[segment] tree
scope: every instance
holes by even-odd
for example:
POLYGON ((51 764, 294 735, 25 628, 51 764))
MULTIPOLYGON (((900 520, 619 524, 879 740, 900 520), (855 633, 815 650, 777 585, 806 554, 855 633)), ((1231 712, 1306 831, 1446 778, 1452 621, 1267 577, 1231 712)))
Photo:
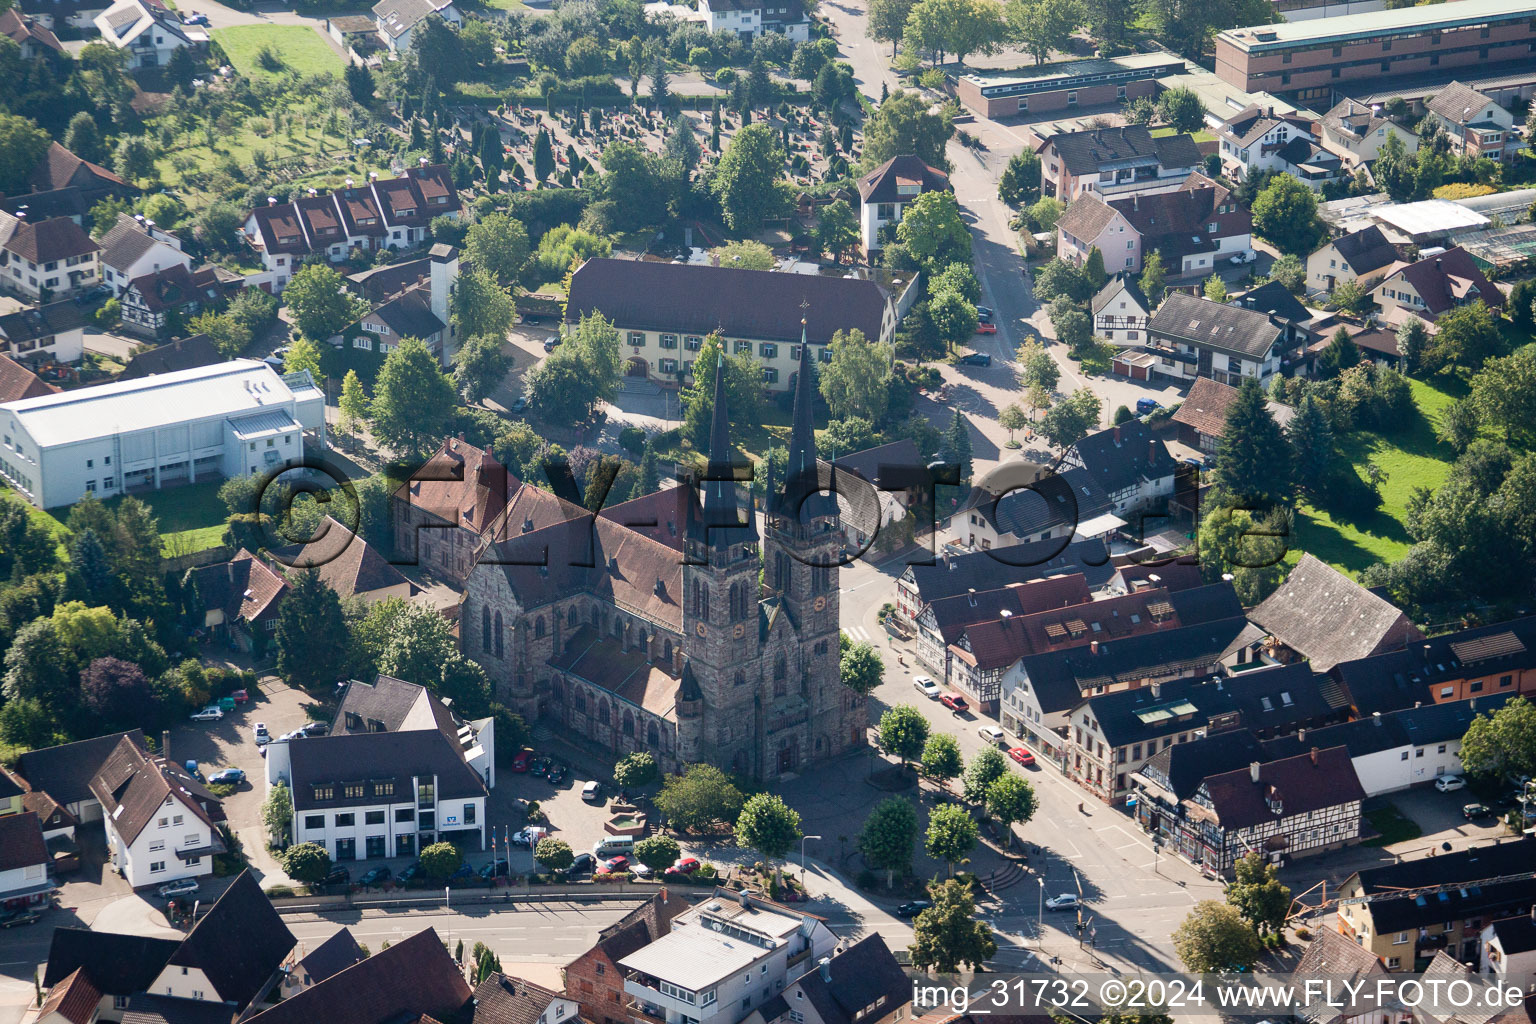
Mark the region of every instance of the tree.
POLYGON ((634 858, 649 869, 658 877, 677 863, 681 855, 681 848, 675 839, 662 833, 648 837, 637 842, 634 847, 634 858))
POLYGON ((1481 426, 1478 409, 1469 397, 1449 403, 1440 411, 1436 419, 1435 430, 1436 437, 1449 445, 1460 455, 1476 440, 1481 426))
POLYGON ((1171 125, 1179 132, 1192 133, 1200 131, 1205 126, 1205 110, 1198 94, 1192 89, 1182 86, 1164 91, 1158 96, 1157 103, 1158 114, 1162 121, 1171 125))
POLYGON ((618 140, 606 144, 600 159, 604 170, 601 189, 603 197, 615 203, 614 225, 621 230, 632 230, 658 223, 666 216, 667 191, 661 161, 642 146, 628 141, 618 140))
POLYGON ((646 751, 635 751, 620 759, 615 765, 613 772, 615 783, 623 789, 643 787, 655 781, 658 776, 658 767, 654 756, 646 751))
POLYGON ((1082 10, 1076 0, 1007 0, 1005 15, 1011 34, 1036 61, 1037 65, 1043 64, 1053 51, 1065 50, 1069 45, 1072 35, 1082 20, 1082 10))
POLYGON ((1007 430, 1009 434, 1009 445, 1013 447, 1015 431, 1027 427, 1030 422, 1028 415, 1016 404, 1010 404, 999 413, 998 420, 999 426, 1007 430))
MULTIPOLYGON (((621 366, 617 330, 599 312, 584 316, 560 347, 525 376, 526 393, 533 407, 550 421, 585 422, 597 406, 612 399, 617 392, 621 366)), ((736 407, 733 403, 731 411, 736 416, 736 407)))
POLYGON ((1319 356, 1316 365, 1316 375, 1318 379, 1325 380, 1337 377, 1341 372, 1357 365, 1361 362, 1361 353, 1346 329, 1342 327, 1331 336, 1328 346, 1319 356))
POLYGON ((1206 281, 1203 290, 1205 298, 1213 302, 1224 303, 1228 300, 1228 294, 1225 283, 1218 273, 1214 273, 1206 281))
POLYGON ((1059 366, 1044 347, 1037 339, 1031 337, 1018 347, 1016 359, 1020 366, 1019 380, 1022 387, 1027 388, 1038 386, 1049 392, 1053 392, 1060 378, 1061 371, 1059 366))
POLYGON ((1007 773, 1007 763, 1003 756, 996 748, 986 747, 973 758, 967 767, 963 779, 963 793, 965 800, 972 804, 984 805, 992 783, 1007 773))
POLYGON ((867 695, 881 684, 884 673, 884 663, 873 646, 865 642, 858 642, 851 645, 840 653, 840 679, 843 685, 861 695, 867 695))
POLYGON ((1154 249, 1143 258, 1142 271, 1139 280, 1139 288, 1149 301, 1155 304, 1161 303, 1165 289, 1166 274, 1162 258, 1159 250, 1154 249))
POLYGON ((768 220, 781 216, 788 207, 790 199, 787 184, 783 179, 784 153, 777 134, 770 125, 760 123, 745 126, 738 131, 717 165, 714 186, 728 227, 734 232, 745 234, 754 233, 768 220))
POLYGON ((835 331, 828 346, 830 361, 819 365, 818 390, 827 402, 832 418, 843 419, 852 416, 862 417, 874 423, 883 419, 888 405, 894 358, 891 346, 887 343, 871 343, 860 329, 835 331))
POLYGON ((387 356, 378 374, 372 404, 374 434, 381 443, 406 456, 420 456, 434 449, 445 435, 456 404, 454 386, 439 367, 437 359, 420 339, 407 337, 387 356))
POLYGON ((276 631, 277 671, 290 685, 309 691, 330 690, 339 679, 346 678, 347 651, 336 639, 347 634, 338 594, 321 578, 316 569, 303 569, 290 574, 290 587, 279 606, 276 631))
POLYGON ((951 878, 954 872, 954 864, 965 857, 976 845, 978 838, 978 829, 975 821, 967 810, 956 804, 942 804, 933 808, 929 817, 929 824, 925 837, 925 850, 930 856, 946 862, 951 878))
POLYGON ((1285 252, 1301 256, 1309 255, 1321 233, 1317 213, 1317 193, 1285 172, 1272 176, 1252 203, 1251 212, 1255 230, 1285 252))
POLYGON ((1092 339, 1092 322, 1088 313, 1071 300, 1063 296, 1053 301, 1049 308, 1049 315, 1058 341, 1065 345, 1071 353, 1076 354, 1092 339))
POLYGON ((729 268, 765 271, 777 270, 778 262, 767 245, 759 241, 747 239, 728 242, 710 251, 711 260, 716 265, 729 268))
POLYGON ((1101 400, 1089 389, 1083 388, 1075 391, 1066 399, 1047 411, 1039 425, 1039 432, 1052 446, 1064 449, 1099 428, 1102 411, 1101 400))
POLYGON ((375 82, 371 70, 363 65, 349 63, 344 73, 344 82, 353 101, 363 106, 370 106, 375 97, 375 82))
POLYGON ((857 841, 858 849, 871 869, 885 871, 887 888, 892 888, 895 872, 909 872, 918 827, 917 814, 911 802, 899 796, 892 796, 883 800, 874 807, 865 822, 857 841))
POLYGON ((920 757, 926 743, 929 732, 929 723, 919 710, 909 705, 897 705, 884 712, 879 723, 879 744, 886 752, 896 755, 901 761, 904 770, 912 759, 920 757))
POLYGON ((340 424, 343 431, 355 430, 367 421, 369 414, 369 401, 355 369, 349 369, 343 380, 338 405, 340 424))
POLYGON ((892 58, 896 56, 897 44, 903 37, 906 24, 916 0, 871 0, 868 10, 867 31, 870 38, 880 42, 889 42, 893 45, 892 58))
POLYGON ((463 864, 463 856, 458 847, 448 842, 438 842, 423 848, 420 852, 421 869, 425 876, 436 881, 447 881, 463 864))
POLYGON ((283 298, 301 335, 315 341, 324 341, 360 316, 359 302, 343 288, 344 282, 338 271, 328 265, 316 263, 303 266, 294 275, 283 292, 283 298))
POLYGON ((1040 191, 1041 179, 1041 162, 1037 153, 1026 147, 1011 158, 999 180, 999 197, 1004 203, 1017 210, 1033 201, 1040 191))
POLYGON ((970 888, 958 881, 951 879, 930 885, 928 891, 933 905, 920 913, 914 923, 914 942, 909 948, 910 965, 920 970, 934 970, 942 974, 954 973, 964 966, 976 971, 997 952, 997 945, 988 924, 976 919, 975 907, 970 888))
POLYGON ((1032 221, 1040 231, 1050 232, 1054 230, 1058 221, 1066 209, 1065 204, 1057 198, 1049 196, 1045 196, 1038 199, 1028 207, 1026 212, 1030 221, 1032 221))
POLYGON ((144 673, 138 665, 110 656, 94 659, 80 674, 79 684, 82 703, 105 727, 103 731, 134 728, 152 720, 156 710, 156 698, 144 673))
POLYGON ((1090 252, 1085 262, 1083 273, 1091 292, 1096 293, 1104 287, 1108 280, 1103 254, 1097 247, 1093 247, 1090 252))
POLYGON ((972 240, 953 193, 947 190, 924 192, 907 205, 896 231, 897 238, 924 270, 934 274, 953 262, 970 263, 972 240))
POLYGON ((899 89, 889 95, 864 125, 864 141, 860 167, 866 171, 874 169, 894 157, 908 154, 915 155, 929 165, 947 171, 950 167, 945 155, 946 145, 954 130, 949 109, 943 108, 938 112, 930 111, 930 105, 920 94, 899 89))
POLYGON ((837 199, 821 209, 816 230, 817 240, 822 249, 831 253, 835 262, 841 262, 843 256, 859 244, 860 236, 857 216, 845 200, 837 199))
POLYGON ((540 182, 547 181, 555 169, 555 161, 552 144, 549 135, 544 129, 540 128, 535 137, 533 148, 533 170, 535 181, 540 182))
POLYGON ((323 383, 324 377, 321 368, 321 352, 316 343, 307 336, 301 335, 292 342, 283 361, 283 373, 296 373, 307 370, 316 383, 323 383))
POLYGON ((1058 257, 1053 257, 1037 269, 1034 274, 1033 288, 1036 299, 1044 304, 1064 296, 1076 302, 1085 302, 1091 295, 1087 279, 1080 269, 1058 257))
POLYGON ((1305 266, 1300 257, 1295 254, 1284 254, 1271 265, 1270 276, 1293 294, 1299 294, 1304 290, 1306 273, 1305 266))
POLYGON ((1278 867, 1267 862, 1258 851, 1251 851, 1234 863, 1234 881, 1225 886, 1227 903, 1232 907, 1260 934, 1278 934, 1282 929, 1291 904, 1291 889, 1278 881, 1278 867))
POLYGON ((720 823, 735 820, 743 807, 743 795, 722 771, 710 764, 694 764, 686 767, 682 775, 668 775, 654 801, 672 829, 682 832, 695 832, 715 829, 720 823))
POLYGON ((1333 433, 1326 414, 1310 392, 1304 395, 1285 431, 1293 453, 1296 477, 1300 485, 1310 493, 1317 494, 1335 464, 1336 455, 1333 433))
POLYGON ((89 112, 80 111, 70 119, 64 139, 64 147, 83 160, 95 163, 103 162, 106 156, 99 127, 95 119, 89 112))
POLYGON ((1007 842, 1010 849, 1013 836, 1012 825, 1026 823, 1032 819, 1038 808, 1038 799, 1032 785, 1019 775, 1009 772, 994 780, 988 788, 985 805, 987 812, 997 819, 1007 832, 1007 842))
MULTIPOLYGON (((546 836, 538 841, 534 851, 534 860, 552 873, 558 873, 569 869, 574 862, 574 854, 569 844, 563 840, 546 836)), ((636 857, 644 863, 648 863, 642 858, 640 848, 646 844, 659 840, 669 842, 676 848, 676 842, 663 836, 653 836, 637 844, 635 848, 636 857)))
POLYGON ((530 254, 530 246, 527 232, 522 223, 505 213, 494 212, 485 216, 469 227, 464 239, 464 257, 478 269, 486 271, 502 285, 509 285, 515 282, 530 254))
POLYGON ((1470 400, 1474 405, 1479 423, 1502 431, 1506 440, 1527 445, 1536 434, 1536 374, 1536 345, 1527 344, 1509 356, 1489 360, 1473 378, 1470 400))
POLYGON ((1433 342, 1434 357, 1439 363, 1452 365, 1474 371, 1481 369, 1484 362, 1501 351, 1502 341, 1495 317, 1480 299, 1469 304, 1457 307, 1443 314, 1436 322, 1437 329, 1433 342))
POLYGON ((513 367, 513 357, 505 352, 502 336, 480 334, 468 338, 453 358, 455 383, 459 392, 467 402, 478 403, 490 395, 499 387, 513 367))
POLYGON ((1244 507, 1288 503, 1291 495, 1290 447, 1285 444, 1281 429, 1268 409, 1256 378, 1245 378, 1228 410, 1216 452, 1214 474, 1221 491, 1244 507))
POLYGON ((297 881, 313 885, 324 881, 331 869, 331 857, 323 845, 312 842, 305 842, 290 847, 279 855, 279 861, 286 875, 297 881))
POLYGON ((1463 768, 1468 774, 1486 778, 1536 776, 1536 706, 1522 696, 1516 696, 1491 714, 1485 710, 1471 722, 1462 741, 1460 757, 1463 768))
POLYGON ((973 465, 969 423, 962 411, 956 408, 944 441, 943 453, 945 461, 958 467, 961 482, 968 481, 972 475, 973 465))
POLYGON ((270 841, 280 843, 285 840, 290 830, 293 814, 293 807, 291 793, 287 784, 280 780, 273 784, 261 809, 261 819, 270 841))
POLYGON ((961 295, 951 290, 931 296, 927 303, 928 317, 947 350, 973 335, 977 321, 976 307, 961 295))
POLYGON ((778 794, 758 793, 747 799, 736 821, 734 835, 739 846, 754 850, 770 861, 782 859, 802 837, 800 813, 789 807, 778 794))
POLYGON ((1425 323, 1417 316, 1409 316, 1397 331, 1396 340, 1404 374, 1412 374, 1420 370, 1430 345, 1430 338, 1425 323))
POLYGON ((505 339, 516 319, 515 304, 510 292, 498 284, 487 272, 477 268, 461 275, 455 285, 451 299, 451 318, 459 336, 466 338, 478 335, 488 335, 498 339, 505 339))
POLYGON ((954 736, 947 733, 933 733, 928 738, 921 754, 921 765, 923 774, 937 781, 946 788, 950 780, 959 777, 963 768, 961 752, 954 736))
POLYGON ((30 174, 49 148, 51 139, 33 120, 10 113, 0 113, 0 190, 10 193, 25 192, 30 174))
POLYGON ((1250 969, 1257 960, 1260 952, 1259 940, 1252 926, 1231 906, 1212 900, 1206 900, 1197 904, 1188 916, 1173 933, 1174 946, 1187 971, 1194 973, 1211 973, 1250 969))

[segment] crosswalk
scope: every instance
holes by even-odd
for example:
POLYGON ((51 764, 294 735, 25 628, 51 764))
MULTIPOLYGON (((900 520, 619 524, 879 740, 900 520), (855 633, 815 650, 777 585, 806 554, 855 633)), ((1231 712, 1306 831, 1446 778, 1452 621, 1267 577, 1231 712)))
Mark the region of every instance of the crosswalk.
POLYGON ((842 632, 855 642, 869 642, 871 639, 871 633, 867 628, 861 625, 851 625, 841 627, 842 632))

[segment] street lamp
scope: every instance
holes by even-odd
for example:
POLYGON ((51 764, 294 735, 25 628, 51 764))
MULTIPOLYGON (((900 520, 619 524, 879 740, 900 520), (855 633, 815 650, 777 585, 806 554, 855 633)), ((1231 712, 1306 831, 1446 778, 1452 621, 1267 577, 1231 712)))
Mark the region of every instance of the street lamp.
POLYGON ((1039 884, 1039 905, 1037 919, 1037 948, 1043 949, 1043 909, 1044 895, 1046 884, 1043 877, 1037 875, 1037 881, 1039 884))
POLYGON ((801 865, 802 871, 801 878, 802 890, 805 886, 805 844, 807 840, 821 840, 823 837, 819 835, 803 835, 801 842, 801 865))

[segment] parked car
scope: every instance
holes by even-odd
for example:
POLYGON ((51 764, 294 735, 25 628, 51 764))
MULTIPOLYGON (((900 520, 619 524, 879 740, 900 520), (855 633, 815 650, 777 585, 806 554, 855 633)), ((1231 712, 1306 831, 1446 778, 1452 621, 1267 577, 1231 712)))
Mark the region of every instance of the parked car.
POLYGON ((972 352, 961 357, 959 361, 961 364, 988 367, 992 364, 992 359, 991 355, 986 353, 972 352))
POLYGON ((1136 407, 1136 415, 1143 416, 1151 413, 1160 408, 1160 404, 1154 399, 1146 397, 1142 397, 1137 400, 1136 407))
POLYGON ((626 855, 617 855, 602 862, 602 869, 610 873, 616 873, 622 871, 628 870, 630 861, 626 855))
POLYGON ((978 728, 978 733, 984 741, 994 745, 1000 744, 1004 741, 1005 737, 1001 728, 995 725, 985 724, 978 728))
POLYGON ((207 781, 211 784, 220 784, 237 785, 246 781, 246 774, 242 769, 230 767, 216 772, 210 776, 207 781))
POLYGON ((1009 757, 1017 763, 1026 767, 1030 767, 1035 765, 1035 757, 1030 751, 1023 747, 1015 747, 1009 750, 1009 757))
POLYGON ((596 862, 592 854, 583 851, 575 854, 571 866, 564 872, 568 878, 589 873, 594 869, 596 862))
POLYGON ((567 776, 569 771, 565 765, 561 764, 555 764, 549 770, 546 776, 547 781, 552 785, 558 785, 562 783, 567 776))
POLYGON ((969 710, 969 706, 965 699, 958 695, 946 694, 940 697, 940 703, 954 712, 958 714, 969 710))
POLYGON ((306 737, 316 737, 325 735, 329 731, 330 723, 320 722, 310 722, 297 731, 306 737))
POLYGON ((549 829, 541 826, 527 826, 512 834, 511 840, 514 845, 530 848, 535 847, 540 840, 549 834, 549 829))
POLYGON ((699 859, 692 857, 685 857, 678 860, 669 870, 670 873, 681 875, 690 875, 697 871, 701 865, 699 859))
POLYGON ((166 883, 159 887, 156 891, 156 895, 163 899, 167 899, 194 894, 199 890, 199 884, 196 879, 188 878, 166 883))
POLYGON ((597 803, 602 801, 602 786, 598 781, 594 780, 589 782, 583 787, 582 794, 583 801, 590 803, 597 803))
POLYGON ((420 862, 416 861, 409 865, 400 872, 396 878, 397 883, 402 885, 413 881, 420 876, 422 871, 420 862))
POLYGON ((1077 909, 1079 905, 1079 897, 1072 893, 1062 893, 1044 900, 1044 907, 1049 910, 1054 911, 1070 910, 1077 909))
POLYGON ((250 698, 247 689, 239 689, 232 692, 231 697, 235 703, 242 705, 249 702, 250 698))
POLYGON ((510 865, 508 860, 502 859, 497 859, 482 866, 478 872, 480 878, 488 881, 493 878, 500 876, 504 877, 510 875, 510 865))
POLYGON ((351 879, 350 870, 344 866, 337 866, 332 868, 325 878, 322 884, 327 886, 349 884, 351 879))
POLYGON ((976 328, 976 333, 983 334, 996 334, 998 329, 996 325, 987 321, 978 321, 976 328))
POLYGON ((216 702, 220 709, 226 713, 231 713, 235 711, 236 707, 236 702, 232 695, 221 698, 216 702))
POLYGON ((21 908, 6 913, 0 917, 0 928, 9 928, 17 926, 36 924, 41 918, 41 913, 33 909, 21 908))
POLYGON ((1465 788, 1466 783, 1462 777, 1451 775, 1441 776, 1436 782, 1434 787, 1441 792, 1452 792, 1465 788))
POLYGON ((642 879, 649 879, 653 873, 652 869, 643 863, 635 862, 630 869, 636 876, 642 879))
POLYGON ((476 869, 470 863, 465 863, 448 878, 449 882, 457 881, 474 877, 476 873, 476 869))
POLYGON ((368 871, 359 879, 359 884, 366 887, 380 885, 391 878, 391 869, 386 866, 377 866, 368 871))
POLYGON ((932 906, 931 902, 926 900, 919 899, 904 903, 896 908, 896 914, 901 917, 906 918, 916 917, 918 914, 932 906))
POLYGON ((195 721, 210 721, 221 720, 225 713, 216 705, 209 705, 196 712, 191 715, 191 719, 195 721))
POLYGON ((203 14, 194 12, 183 15, 183 23, 190 25, 208 25, 209 23, 207 16, 203 14))
POLYGON ((913 678, 914 687, 926 696, 930 698, 937 698, 943 693, 938 684, 930 677, 924 675, 913 678))
POLYGON ((514 755, 509 767, 512 772, 525 773, 529 771, 534 752, 531 748, 524 748, 514 755))
POLYGON ((980 319, 985 320, 991 320, 995 312, 990 307, 978 305, 975 308, 980 319))
POLYGON ((263 746, 271 741, 271 736, 264 722, 256 722, 253 727, 253 731, 255 743, 259 746, 263 746))
POLYGON ((1241 265, 1256 261, 1256 252, 1250 250, 1233 255, 1228 261, 1233 265, 1241 265))
POLYGON ((1481 803, 1471 803, 1464 805, 1462 810, 1465 818, 1470 821, 1481 818, 1489 817, 1493 815, 1493 811, 1487 806, 1481 803))
POLYGON ((552 353, 557 346, 561 343, 560 339, 554 338, 545 341, 543 345, 544 351, 547 353, 552 353))
POLYGON ((511 410, 514 414, 520 414, 526 411, 529 404, 526 396, 519 396, 512 405, 511 410))

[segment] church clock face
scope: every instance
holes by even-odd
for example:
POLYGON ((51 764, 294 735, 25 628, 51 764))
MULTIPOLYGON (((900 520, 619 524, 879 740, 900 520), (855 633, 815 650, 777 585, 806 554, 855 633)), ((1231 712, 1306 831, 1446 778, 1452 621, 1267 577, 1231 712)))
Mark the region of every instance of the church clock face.
POLYGON ((703 637, 707 635, 707 626, 701 622, 696 624, 695 631, 699 637, 703 637))
POLYGON ((823 611, 826 606, 826 598, 823 596, 817 596, 813 602, 813 609, 818 612, 823 611))
POLYGON ((743 637, 745 633, 745 625, 742 623, 737 623, 733 628, 733 637, 739 639, 743 637))

